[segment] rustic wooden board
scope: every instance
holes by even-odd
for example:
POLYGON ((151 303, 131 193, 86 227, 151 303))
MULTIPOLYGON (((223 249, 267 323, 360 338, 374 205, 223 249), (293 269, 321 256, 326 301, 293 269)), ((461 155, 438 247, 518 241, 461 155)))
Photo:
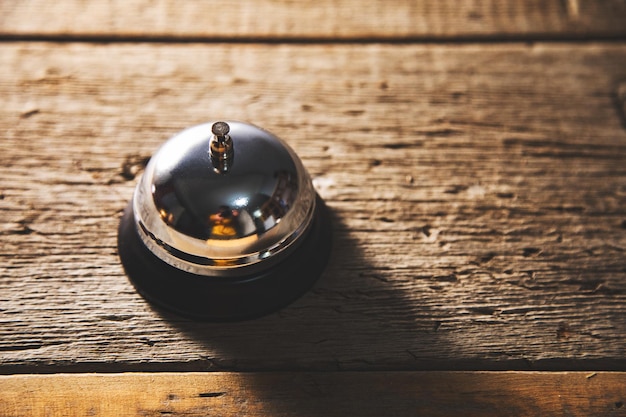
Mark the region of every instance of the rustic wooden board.
POLYGON ((213 45, 4 43, 0 45, 0 209, 2 213, 0 253, 0 372, 118 370, 224 370, 513 369, 626 369, 626 117, 626 44, 352 45, 213 45), (233 324, 195 323, 152 310, 136 293, 125 277, 116 252, 116 226, 144 162, 164 139, 186 126, 221 117, 249 120, 285 138, 297 150, 334 215, 335 247, 328 270, 313 290, 288 308, 259 320, 233 324))
POLYGON ((409 415, 448 416, 452 415, 475 416, 537 416, 556 415, 579 416, 626 416, 626 377, 625 373, 448 372, 229 373, 211 373, 95 374, 27 375, 0 376, 0 415, 17 417, 58 416, 268 416, 402 416, 409 415))
POLYGON ((268 39, 337 39, 397 38, 420 39, 483 38, 567 38, 622 37, 626 35, 626 4, 620 0, 480 0, 468 1, 446 0, 410 1, 400 0, 376 0, 365 3, 353 0, 321 0, 305 2, 266 0, 229 1, 225 0, 176 2, 172 0, 121 0, 99 1, 66 0, 61 2, 6 0, 0 3, 0 37, 57 36, 61 38, 83 37, 166 39, 268 39))

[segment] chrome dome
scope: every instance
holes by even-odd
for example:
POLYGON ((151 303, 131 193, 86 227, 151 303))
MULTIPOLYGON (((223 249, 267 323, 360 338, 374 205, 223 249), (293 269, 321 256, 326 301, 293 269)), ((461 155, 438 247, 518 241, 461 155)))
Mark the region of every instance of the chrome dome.
POLYGON ((315 193, 309 176, 299 159, 288 145, 272 134, 253 125, 235 121, 206 123, 184 130, 167 141, 150 160, 134 194, 133 209, 138 233, 149 250, 162 260, 179 269, 199 275, 224 277, 244 275, 257 272, 276 263, 298 246, 301 237, 305 235, 311 223, 315 206, 315 193))

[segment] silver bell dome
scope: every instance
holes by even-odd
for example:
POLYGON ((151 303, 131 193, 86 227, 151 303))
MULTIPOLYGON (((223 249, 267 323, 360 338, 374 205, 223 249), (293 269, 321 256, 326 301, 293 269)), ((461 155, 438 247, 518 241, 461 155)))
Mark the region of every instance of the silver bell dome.
POLYGON ((183 131, 166 142, 151 159, 135 192, 132 205, 138 233, 147 248, 160 259, 179 269, 199 275, 224 277, 239 276, 259 271, 278 262, 297 247, 310 226, 315 208, 316 195, 309 176, 299 159, 286 143, 270 133, 252 125, 234 121, 204 123, 183 131))

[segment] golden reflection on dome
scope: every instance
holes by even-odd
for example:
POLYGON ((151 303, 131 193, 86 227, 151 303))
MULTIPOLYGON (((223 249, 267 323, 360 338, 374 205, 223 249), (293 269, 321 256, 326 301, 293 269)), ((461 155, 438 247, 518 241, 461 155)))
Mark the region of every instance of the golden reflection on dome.
POLYGON ((235 228, 236 220, 239 216, 239 210, 232 210, 225 206, 222 206, 218 212, 210 215, 209 220, 211 226, 210 235, 212 237, 224 238, 236 236, 238 231, 235 228))

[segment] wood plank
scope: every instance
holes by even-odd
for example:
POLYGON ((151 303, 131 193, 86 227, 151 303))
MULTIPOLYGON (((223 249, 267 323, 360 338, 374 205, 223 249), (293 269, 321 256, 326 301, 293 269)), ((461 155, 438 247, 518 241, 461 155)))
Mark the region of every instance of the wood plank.
POLYGON ((176 2, 171 0, 125 0, 95 1, 69 0, 52 3, 43 0, 9 1, 0 2, 0 37, 45 36, 75 37, 195 39, 352 39, 375 38, 435 39, 528 37, 533 38, 567 38, 622 37, 626 35, 626 4, 620 0, 476 0, 472 1, 438 0, 413 1, 399 0, 377 0, 364 3, 354 0, 320 0, 313 2, 301 2, 266 0, 247 0, 234 2, 226 0, 176 2))
POLYGON ((0 246, 0 360, 2 373, 71 370, 154 370, 583 369, 626 369, 626 135, 623 111, 626 74, 626 44, 393 45, 208 45, 3 43, 0 47, 0 132, 0 207, 3 219, 0 246), (187 126, 220 117, 248 120, 286 138, 302 158, 334 215, 335 247, 328 270, 313 290, 288 308, 259 320, 228 325, 191 322, 152 310, 136 293, 124 275, 116 253, 116 226, 122 210, 130 197, 143 161, 170 135, 187 126))
POLYGON ((13 416, 164 416, 282 416, 305 415, 346 416, 401 416, 410 415, 447 416, 453 415, 474 416, 537 416, 556 415, 579 416, 605 415, 626 416, 626 375, 622 373, 454 372, 368 372, 364 373, 332 372, 327 373, 174 373, 30 375, 0 376, 0 415, 13 416))
POLYGON ((238 415, 257 416, 328 415, 391 416, 414 415, 447 416, 457 413, 466 416, 501 415, 519 416, 569 415, 574 416, 607 415, 625 415, 626 377, 623 373, 529 373, 442 372, 360 373, 342 372, 338 373, 266 373, 260 374, 206 373, 19 375, 0 377, 0 414, 15 416, 91 415, 96 416, 117 416, 121 415, 154 416, 233 416, 238 415))

